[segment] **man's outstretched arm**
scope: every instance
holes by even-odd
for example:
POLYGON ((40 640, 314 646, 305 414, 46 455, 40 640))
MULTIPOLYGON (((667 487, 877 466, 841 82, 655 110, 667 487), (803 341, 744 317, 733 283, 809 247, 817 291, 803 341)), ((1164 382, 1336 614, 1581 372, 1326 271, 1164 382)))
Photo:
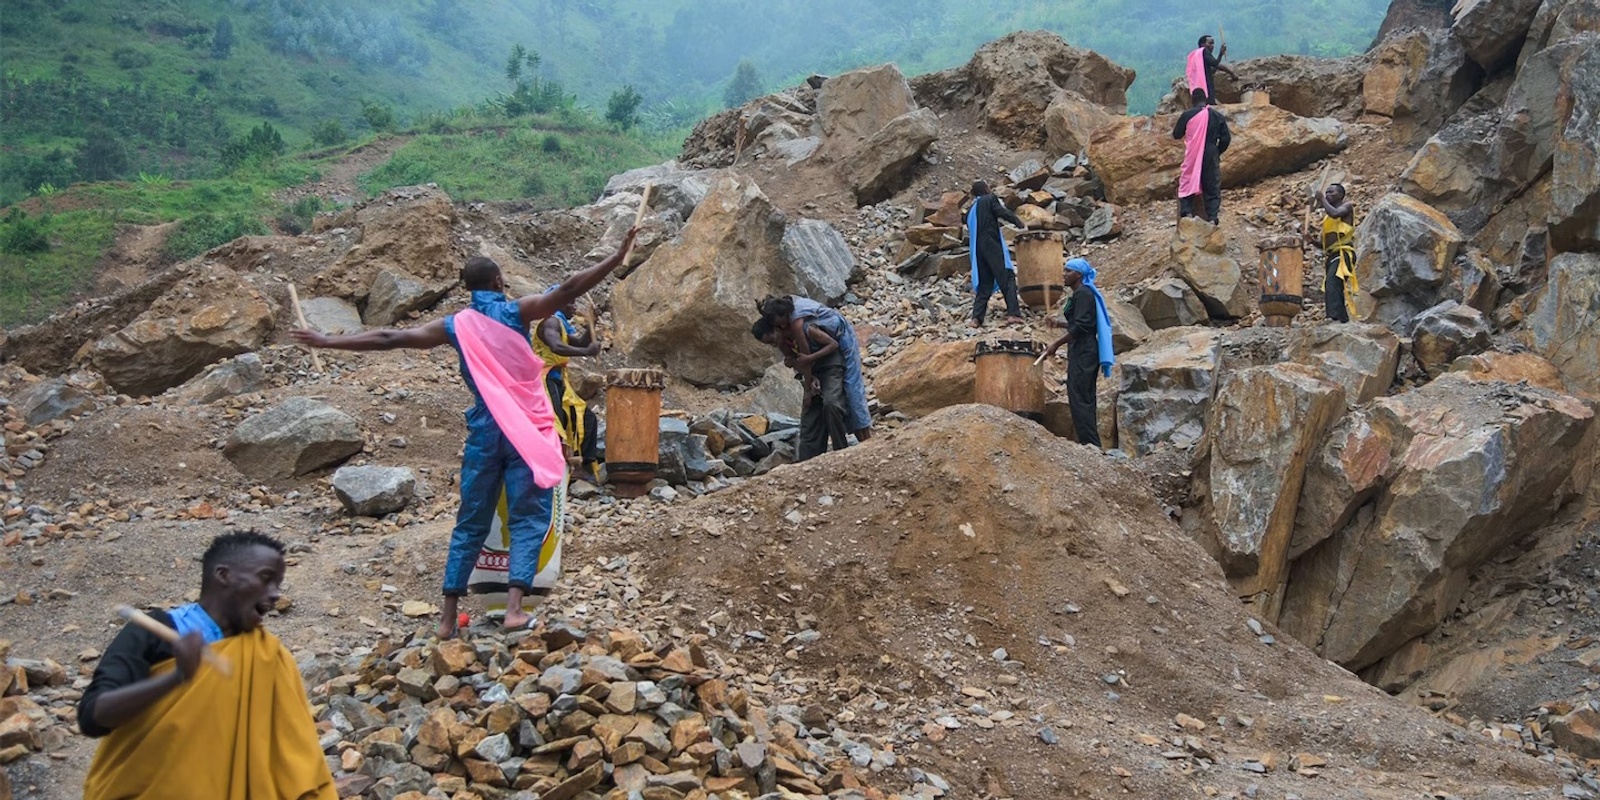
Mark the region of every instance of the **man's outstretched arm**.
POLYGON ((569 277, 556 288, 544 293, 522 296, 517 301, 522 319, 526 324, 552 316, 557 311, 569 305, 597 285, 623 261, 637 235, 637 228, 630 228, 617 251, 600 262, 569 277))
POLYGON ((436 320, 420 327, 408 329, 378 329, 351 335, 329 336, 313 330, 299 329, 290 331, 289 336, 295 342, 310 347, 356 351, 371 351, 401 349, 428 349, 449 343, 448 334, 443 320, 436 320))

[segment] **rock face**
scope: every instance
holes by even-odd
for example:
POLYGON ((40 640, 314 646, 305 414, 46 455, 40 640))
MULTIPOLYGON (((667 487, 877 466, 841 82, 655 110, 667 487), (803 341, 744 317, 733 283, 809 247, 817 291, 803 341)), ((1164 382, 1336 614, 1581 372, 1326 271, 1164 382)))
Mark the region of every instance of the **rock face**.
POLYGON ((365 444, 358 424, 353 417, 329 405, 308 398, 294 397, 240 423, 226 444, 223 453, 242 473, 256 479, 280 479, 294 477, 338 463, 361 451, 365 444))
POLYGON ((365 319, 366 323, 376 327, 389 326, 404 319, 413 312, 427 309, 439 301, 449 291, 449 285, 441 283, 424 284, 409 273, 394 269, 383 269, 378 273, 369 292, 365 319))
POLYGON ((841 162, 842 172, 860 204, 869 204, 886 198, 900 187, 906 171, 938 137, 938 116, 930 109, 919 109, 896 118, 852 150, 841 162))
POLYGON ((1530 301, 1519 339, 1556 365, 1570 389, 1600 396, 1600 253, 1564 253, 1551 261, 1547 283, 1530 301))
MULTIPOLYGON (((1600 33, 1592 33, 1572 40, 1574 52, 1562 74, 1562 92, 1558 97, 1559 118, 1565 117, 1552 159, 1550 196, 1552 209, 1550 217, 1550 241, 1559 250, 1600 250, 1600 88, 1600 37, 1600 33)), ((1591 8, 1588 22, 1591 31, 1600 31, 1600 9, 1591 8)))
MULTIPOLYGON (((1231 147, 1222 157, 1222 184, 1225 189, 1245 186, 1270 176, 1292 172, 1345 148, 1347 139, 1343 124, 1332 118, 1302 118, 1274 106, 1231 105, 1219 108, 1228 120, 1232 137, 1231 147)), ((1183 154, 1183 143, 1170 137, 1177 115, 1165 115, 1156 117, 1121 117, 1096 130, 1090 140, 1088 156, 1105 188, 1106 198, 1113 203, 1126 204, 1174 197, 1183 154)))
MULTIPOLYGON (((1236 71, 1247 77, 1250 87, 1264 91, 1270 96, 1271 104, 1301 117, 1332 117, 1346 122, 1355 121, 1363 111, 1362 84, 1368 61, 1363 55, 1335 59, 1296 55, 1276 55, 1247 59, 1231 64, 1236 71)), ((1219 104, 1229 104, 1242 102, 1243 88, 1228 75, 1218 72, 1214 86, 1219 104)), ((1157 113, 1180 113, 1190 105, 1186 85, 1180 80, 1181 98, 1178 91, 1164 100, 1157 113)))
POLYGON ((1120 354, 1135 349, 1147 341, 1153 333, 1139 309, 1128 303, 1111 296, 1104 296, 1107 313, 1110 318, 1113 337, 1113 353, 1120 354))
POLYGON ((1333 323, 1324 325, 1294 329, 1289 345, 1288 358, 1293 362, 1315 366, 1329 379, 1342 387, 1346 404, 1351 407, 1359 406, 1386 394, 1394 382, 1399 362, 1400 341, 1393 331, 1383 325, 1352 323, 1333 323))
POLYGON ((1057 93, 1044 112, 1044 124, 1046 136, 1045 147, 1050 153, 1075 155, 1085 150, 1094 131, 1115 118, 1101 106, 1087 100, 1073 92, 1062 90, 1057 93))
POLYGON ((1196 293, 1210 317, 1218 319, 1234 319, 1246 316, 1253 307, 1239 263, 1226 255, 1226 240, 1220 228, 1200 218, 1187 217, 1179 220, 1171 251, 1175 271, 1196 293))
POLYGON ((802 413, 803 391, 801 384, 795 377, 793 370, 780 363, 775 363, 766 370, 746 403, 751 410, 764 414, 774 413, 797 417, 802 413))
POLYGON ((1568 389, 1555 365, 1540 356, 1530 353, 1519 353, 1511 354, 1491 351, 1485 353, 1459 358, 1451 366, 1450 370, 1472 380, 1512 383, 1525 383, 1565 394, 1568 389))
POLYGON ((1388 38, 1368 54, 1371 61, 1362 84, 1363 100, 1366 112, 1392 118, 1395 137, 1407 142, 1419 142, 1433 133, 1483 84, 1483 70, 1469 60, 1460 42, 1447 31, 1419 29, 1388 38))
POLYGON ((265 367, 256 353, 246 353, 216 365, 179 387, 174 393, 181 402, 198 405, 210 403, 222 398, 260 390, 266 383, 265 367))
POLYGON ((326 297, 316 297, 302 300, 300 306, 309 327, 325 334, 336 335, 359 333, 364 329, 359 312, 353 305, 338 298, 326 297))
POLYGON ((1126 354, 1121 360, 1116 419, 1119 447, 1133 455, 1144 456, 1163 446, 1190 447, 1202 441, 1218 368, 1220 334, 1213 330, 1190 328, 1170 328, 1156 332, 1146 344, 1126 354))
POLYGON ((113 388, 130 395, 156 395, 187 380, 213 362, 260 347, 272 327, 275 308, 269 299, 250 282, 227 268, 216 267, 194 281, 176 286, 158 299, 124 329, 96 341, 90 352, 90 360, 113 388))
POLYGON ((608 180, 602 194, 602 198, 624 193, 642 196, 644 185, 652 185, 651 208, 656 209, 673 209, 684 219, 688 218, 709 193, 716 174, 713 170, 686 169, 676 161, 668 161, 661 164, 634 169, 614 176, 608 180))
POLYGON ((857 264, 842 234, 830 224, 822 220, 804 219, 788 224, 782 236, 782 253, 792 268, 801 294, 827 304, 836 303, 843 299, 848 290, 848 283, 857 271, 857 264))
POLYGON ((675 375, 699 385, 728 386, 754 380, 778 357, 774 349, 753 339, 748 331, 754 302, 766 295, 792 294, 799 287, 782 251, 783 221, 754 181, 734 173, 725 173, 690 219, 679 238, 662 246, 613 290, 612 305, 617 327, 616 344, 636 364, 661 364, 675 375))
POLYGON ((1157 330, 1167 328, 1199 325, 1207 321, 1208 315, 1201 300, 1184 280, 1168 278, 1141 287, 1131 303, 1139 312, 1150 329, 1157 330))
MULTIPOLYGON (((460 262, 450 253, 455 212, 449 196, 435 187, 413 186, 392 189, 354 211, 354 227, 360 231, 360 241, 330 267, 311 281, 308 293, 345 298, 359 305, 365 304, 381 272, 390 270, 426 285, 441 295, 458 281, 460 262)), ((382 325, 388 322, 374 322, 368 308, 367 325, 382 325)))
POLYGON ((873 375, 873 384, 880 402, 910 417, 921 417, 948 406, 973 403, 975 372, 971 359, 974 351, 972 342, 935 342, 917 341, 881 365, 873 375))
POLYGON ((403 510, 415 499, 416 479, 412 469, 401 467, 363 466, 344 466, 335 471, 332 478, 333 489, 348 513, 357 516, 380 517, 403 510))
POLYGON ((894 64, 885 64, 840 74, 825 81, 817 95, 817 115, 828 147, 833 148, 841 145, 847 148, 872 137, 896 119, 917 109, 917 104, 907 80, 894 64))
POLYGON ((1458 4, 1453 29, 1467 55, 1489 74, 1515 62, 1534 17, 1540 6, 1540 0, 1467 0, 1458 4))
POLYGON ((1239 370, 1222 379, 1212 408, 1209 480, 1210 502, 1214 517, 1213 540, 1207 545, 1244 595, 1264 591, 1276 592, 1283 579, 1301 486, 1308 457, 1345 409, 1344 389, 1324 377, 1317 368, 1298 364, 1276 364, 1239 370))
POLYGON ((17 393, 12 399, 24 422, 32 428, 53 420, 65 418, 91 410, 97 405, 92 394, 62 378, 37 382, 17 393))
POLYGON ((1594 412, 1578 399, 1537 388, 1473 381, 1460 374, 1447 374, 1418 390, 1380 400, 1345 417, 1308 466, 1291 552, 1309 549, 1292 567, 1281 627, 1326 657, 1353 671, 1371 665, 1411 639, 1434 628, 1459 602, 1472 572, 1526 532, 1544 523, 1568 497, 1562 491, 1583 491, 1569 481, 1594 412))
POLYGON ((1436 377, 1449 369, 1451 364, 1458 358, 1484 352, 1490 345, 1491 331, 1487 321, 1477 309, 1460 304, 1453 300, 1447 300, 1427 310, 1417 317, 1413 338, 1412 354, 1418 363, 1430 377, 1436 377))
POLYGON ((1453 284, 1448 271, 1464 238, 1458 229, 1439 211, 1409 196, 1393 193, 1384 197, 1360 223, 1356 234, 1357 270, 1361 291, 1364 319, 1386 323, 1403 331, 1408 330, 1416 315, 1447 298, 1453 284))

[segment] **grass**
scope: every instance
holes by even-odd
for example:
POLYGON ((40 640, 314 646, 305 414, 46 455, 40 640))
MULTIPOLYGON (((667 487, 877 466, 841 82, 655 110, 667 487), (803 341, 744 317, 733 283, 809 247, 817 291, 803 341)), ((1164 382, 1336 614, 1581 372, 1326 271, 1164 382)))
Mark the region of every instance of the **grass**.
POLYGON ((92 280, 101 255, 113 242, 116 224, 112 214, 102 209, 85 209, 52 214, 45 220, 45 229, 52 246, 47 252, 23 254, 0 253, 0 273, 6 277, 0 284, 0 328, 35 321, 59 309, 92 280))
POLYGON ((669 137, 640 138, 581 121, 537 118, 531 126, 525 119, 506 123, 506 127, 453 133, 426 133, 417 136, 381 166, 359 178, 362 189, 374 195, 392 187, 433 182, 460 202, 526 200, 538 207, 574 206, 594 201, 610 176, 625 170, 665 160, 675 154, 677 141, 669 137))

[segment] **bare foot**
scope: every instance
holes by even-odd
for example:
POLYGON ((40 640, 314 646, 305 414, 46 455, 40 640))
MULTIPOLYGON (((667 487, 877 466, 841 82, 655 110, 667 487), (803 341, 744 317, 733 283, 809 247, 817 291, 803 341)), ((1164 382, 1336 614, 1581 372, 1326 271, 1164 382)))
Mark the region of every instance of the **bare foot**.
POLYGON ((508 610, 503 620, 502 627, 506 630, 519 630, 527 627, 534 619, 533 615, 523 612, 515 612, 508 610))
POLYGON ((983 326, 982 322, 978 320, 969 320, 966 327, 970 330, 977 330, 982 328, 983 326))
POLYGON ((1018 325, 1023 324, 1024 320, 1019 316, 1008 316, 1005 321, 1005 324, 1012 325, 1018 325))
POLYGON ((441 641, 452 639, 456 636, 458 630, 456 621, 453 615, 442 616, 436 631, 436 635, 441 641))

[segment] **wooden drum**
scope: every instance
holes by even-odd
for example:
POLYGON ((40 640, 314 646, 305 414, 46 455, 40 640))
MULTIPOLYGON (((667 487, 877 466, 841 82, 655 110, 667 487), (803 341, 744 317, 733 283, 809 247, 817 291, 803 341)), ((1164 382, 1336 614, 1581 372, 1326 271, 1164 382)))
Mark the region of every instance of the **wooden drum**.
POLYGON ((659 370, 647 369, 615 369, 607 373, 606 406, 606 468, 608 480, 617 496, 638 497, 648 492, 648 483, 657 476, 662 395, 665 385, 665 373, 659 370))
POLYGON ((1033 363, 1044 350, 1042 344, 1029 340, 1002 340, 993 342, 978 342, 974 357, 976 368, 974 402, 997 406, 1042 424, 1044 418, 1045 390, 1042 365, 1033 363))
POLYGON ((1064 260, 1062 233, 1040 231, 1017 234, 1015 241, 1015 262, 1019 299, 1030 307, 1047 311, 1065 297, 1065 289, 1061 283, 1064 260))
POLYGON ((1273 327, 1287 327, 1303 307, 1304 257, 1301 239, 1292 235, 1265 239, 1257 245, 1260 255, 1258 282, 1261 291, 1260 308, 1267 325, 1273 327))

